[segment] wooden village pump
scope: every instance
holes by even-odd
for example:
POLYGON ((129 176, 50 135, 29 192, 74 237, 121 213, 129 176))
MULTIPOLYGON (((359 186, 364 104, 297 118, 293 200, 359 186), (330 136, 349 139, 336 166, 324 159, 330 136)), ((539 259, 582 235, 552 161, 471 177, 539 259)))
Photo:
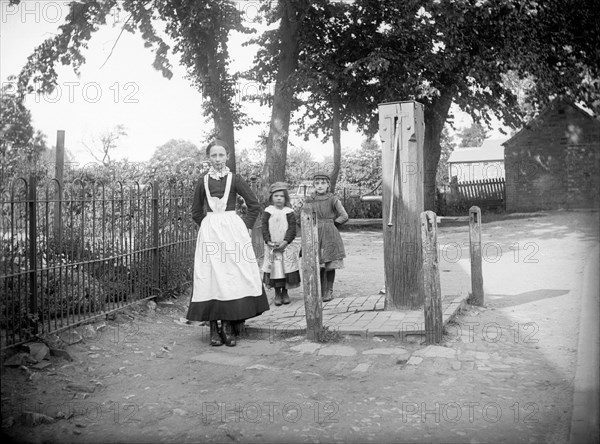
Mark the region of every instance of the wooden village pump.
MULTIPOLYGON (((382 201, 385 281, 386 289, 385 310, 424 310, 426 340, 430 345, 442 341, 443 318, 438 260, 437 235, 437 215, 431 211, 424 212, 424 108, 422 104, 412 101, 397 102, 379 104, 379 132, 382 148, 382 196, 362 196, 362 201, 382 201)), ((322 321, 322 304, 319 295, 319 266, 317 246, 317 216, 309 205, 304 205, 301 215, 303 260, 302 271, 308 339, 317 341, 323 330, 322 321)), ((473 207, 470 212, 471 227, 470 231, 473 293, 472 304, 483 305, 483 281, 481 275, 481 239, 480 235, 481 215, 479 207, 473 207)))
POLYGON ((383 213, 384 252, 386 293, 385 310, 414 310, 423 306, 424 298, 420 285, 422 277, 421 225, 420 216, 424 209, 424 160, 423 151, 424 129, 424 106, 414 100, 379 104, 379 133, 382 147, 383 213))

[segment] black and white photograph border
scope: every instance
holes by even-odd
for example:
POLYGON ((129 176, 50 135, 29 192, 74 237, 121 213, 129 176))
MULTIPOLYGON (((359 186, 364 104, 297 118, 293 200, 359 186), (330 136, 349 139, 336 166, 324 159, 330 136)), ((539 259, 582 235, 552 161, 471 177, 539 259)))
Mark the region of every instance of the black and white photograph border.
POLYGON ((596 0, 414 0, 188 0, 0 0, 0 268, 1 434, 6 442, 330 442, 585 443, 598 441, 599 394, 600 58, 600 6, 596 0), (274 207, 285 216, 263 218, 274 207), (279 275, 269 271, 276 256, 279 275))

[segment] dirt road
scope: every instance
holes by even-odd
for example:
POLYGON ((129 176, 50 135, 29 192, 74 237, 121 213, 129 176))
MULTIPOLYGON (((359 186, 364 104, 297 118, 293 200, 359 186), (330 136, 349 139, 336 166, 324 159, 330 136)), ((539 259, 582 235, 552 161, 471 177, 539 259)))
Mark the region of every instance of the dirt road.
MULTIPOLYGON (((116 320, 97 323, 93 335, 67 349, 74 359, 73 363, 54 358, 45 370, 2 367, 2 433, 16 440, 30 442, 525 442, 565 442, 568 436, 577 341, 581 275, 588 251, 598 243, 598 212, 557 212, 534 217, 510 218, 483 225, 485 308, 469 308, 448 330, 442 347, 425 348, 422 344, 376 340, 343 339, 337 343, 312 344, 299 337, 246 338, 233 348, 209 348, 206 328, 180 324, 188 301, 181 300, 151 308, 144 304, 119 316, 116 320), (25 422, 36 417, 30 413, 46 414, 53 422, 30 426, 25 422)), ((342 294, 374 294, 383 284, 381 232, 351 232, 343 234, 349 254, 345 270, 339 274, 337 289, 342 294)), ((441 227, 440 270, 444 273, 444 261, 458 261, 465 272, 457 286, 469 281, 468 250, 464 226, 441 227)))

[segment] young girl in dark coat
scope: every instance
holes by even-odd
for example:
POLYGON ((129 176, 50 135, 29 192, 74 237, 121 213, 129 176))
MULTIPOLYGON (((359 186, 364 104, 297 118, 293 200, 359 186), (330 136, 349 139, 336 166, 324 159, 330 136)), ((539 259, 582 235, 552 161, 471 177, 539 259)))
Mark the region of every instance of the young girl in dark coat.
POLYGON ((274 305, 290 304, 288 289, 297 288, 300 284, 299 261, 299 247, 296 243, 292 243, 296 235, 296 220, 294 211, 290 206, 290 202, 287 184, 283 182, 276 182, 269 187, 271 205, 264 210, 262 220, 262 233, 266 245, 263 266, 263 282, 270 288, 275 288, 274 305))
POLYGON ((233 175, 226 165, 229 155, 229 147, 224 141, 216 140, 209 144, 206 151, 211 163, 210 169, 199 181, 195 190, 192 209, 192 217, 199 226, 194 265, 193 293, 186 319, 197 321, 210 321, 210 344, 216 347, 224 343, 228 346, 236 346, 234 330, 239 332, 244 320, 256 316, 269 309, 268 301, 262 283, 250 236, 250 231, 260 211, 260 205, 256 197, 246 182, 238 175, 233 175), (242 220, 236 213, 235 208, 238 193, 244 198, 248 209, 246 219, 242 220), (222 321, 219 329, 218 321, 222 321))
POLYGON ((318 173, 313 176, 313 185, 316 191, 307 197, 304 204, 310 204, 317 215, 318 223, 318 234, 322 301, 327 302, 333 299, 333 288, 336 270, 344 267, 343 260, 346 256, 343 242, 337 227, 348 221, 348 215, 339 198, 329 192, 330 179, 327 174, 318 173))

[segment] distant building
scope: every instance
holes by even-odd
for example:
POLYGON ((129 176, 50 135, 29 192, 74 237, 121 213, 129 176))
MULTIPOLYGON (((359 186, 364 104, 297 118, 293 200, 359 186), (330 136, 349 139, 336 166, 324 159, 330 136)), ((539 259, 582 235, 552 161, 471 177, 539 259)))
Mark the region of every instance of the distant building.
POLYGON ((600 121, 589 114, 567 99, 557 99, 552 103, 515 135, 504 143, 505 151, 506 186, 506 207, 508 211, 567 208, 599 207, 600 169, 600 121))
POLYGON ((475 180, 505 178, 504 157, 504 148, 501 144, 507 139, 496 139, 494 140, 485 140, 481 147, 463 147, 455 149, 450 155, 448 160, 449 178, 456 176, 458 182, 469 182, 475 180))

